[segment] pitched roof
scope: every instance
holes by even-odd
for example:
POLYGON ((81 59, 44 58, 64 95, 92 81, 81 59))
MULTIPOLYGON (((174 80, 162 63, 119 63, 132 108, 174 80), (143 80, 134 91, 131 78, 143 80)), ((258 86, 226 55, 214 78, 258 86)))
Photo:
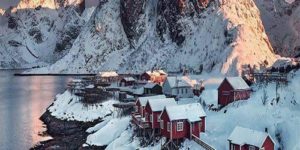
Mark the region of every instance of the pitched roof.
POLYGON ((138 99, 139 103, 140 101, 141 106, 145 106, 149 98, 150 99, 157 99, 166 98, 166 96, 164 95, 156 95, 154 96, 140 97, 138 99))
POLYGON ((174 98, 164 98, 160 99, 149 99, 148 102, 153 112, 160 111, 162 111, 163 110, 165 106, 172 106, 177 105, 177 104, 174 98))
POLYGON ((123 79, 126 81, 134 81, 136 80, 132 77, 124 77, 123 79))
POLYGON ((162 73, 162 75, 166 75, 167 73, 162 70, 152 70, 154 71, 150 71, 144 72, 149 75, 160 76, 162 73))
MULTIPOLYGON (((236 144, 241 145, 241 146, 246 144, 255 146, 260 148, 262 147, 264 142, 268 136, 271 138, 268 133, 254 130, 238 126, 236 127, 235 127, 233 131, 230 135, 228 139, 229 140, 233 143, 236 144)), ((272 138, 271 140, 273 141, 272 138)))
POLYGON ((192 86, 188 81, 187 83, 187 78, 185 77, 176 77, 172 76, 174 77, 167 77, 166 81, 164 82, 168 82, 171 88, 182 87, 192 87, 192 86))
POLYGON ((105 72, 99 72, 100 77, 116 77, 119 75, 114 71, 109 71, 105 72))
POLYGON ((157 85, 159 84, 156 83, 148 82, 148 83, 144 85, 144 88, 150 89, 156 86, 157 85))
POLYGON ((225 78, 234 89, 237 90, 250 89, 250 88, 246 82, 240 77, 227 77, 225 78))
POLYGON ((193 103, 191 104, 180 105, 172 106, 166 106, 166 111, 171 121, 176 120, 186 119, 191 122, 199 121, 202 119, 199 117, 203 117, 207 115, 206 114, 202 107, 199 103, 193 103))

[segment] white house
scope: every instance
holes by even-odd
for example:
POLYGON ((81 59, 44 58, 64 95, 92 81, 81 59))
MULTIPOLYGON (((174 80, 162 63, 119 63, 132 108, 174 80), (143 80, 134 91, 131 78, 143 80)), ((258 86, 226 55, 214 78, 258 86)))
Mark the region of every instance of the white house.
POLYGON ((192 97, 194 96, 193 89, 194 84, 194 80, 192 80, 185 76, 181 77, 177 77, 177 76, 175 77, 167 77, 167 78, 163 84, 163 94, 168 95, 166 96, 171 96, 179 98, 187 98, 192 97))

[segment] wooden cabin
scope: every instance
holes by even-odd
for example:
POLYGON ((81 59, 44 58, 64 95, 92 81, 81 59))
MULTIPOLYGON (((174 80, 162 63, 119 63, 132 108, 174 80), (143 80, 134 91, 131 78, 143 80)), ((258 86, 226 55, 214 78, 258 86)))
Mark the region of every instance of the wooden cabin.
POLYGON ((228 139, 229 143, 229 150, 274 150, 275 148, 275 143, 274 141, 268 133, 266 132, 257 131, 250 129, 237 126, 230 135, 228 139))
POLYGON ((135 84, 136 80, 132 77, 125 77, 121 79, 120 82, 120 86, 122 87, 129 86, 133 86, 135 84))
POLYGON ((177 105, 177 104, 174 98, 165 98, 161 99, 149 99, 146 104, 145 109, 145 120, 149 122, 149 126, 154 130, 152 131, 156 133, 160 131, 160 122, 159 117, 161 113, 164 108, 164 107, 168 106, 172 106, 177 105))
POLYGON ((160 84, 164 82, 167 76, 167 73, 162 70, 153 70, 155 71, 150 71, 144 72, 141 76, 141 80, 145 81, 149 81, 160 84))
POLYGON ((144 124, 145 120, 144 117, 145 119, 145 107, 148 100, 149 99, 159 99, 166 98, 166 96, 164 95, 156 95, 156 96, 140 97, 137 98, 135 105, 135 111, 136 112, 132 113, 132 119, 134 123, 140 127, 144 128, 147 126, 143 126, 139 124, 144 124))
POLYGON ((145 85, 144 86, 144 94, 147 95, 157 95, 162 94, 162 88, 159 84, 150 82, 149 82, 145 85))
POLYGON ((162 90, 164 94, 171 97, 182 98, 189 98, 194 96, 193 89, 193 84, 187 81, 191 81, 187 78, 189 77, 167 77, 167 78, 163 84, 162 86, 162 90))
POLYGON ((232 102, 239 100, 245 100, 249 98, 251 93, 251 89, 245 81, 240 77, 226 77, 222 82, 218 88, 218 104, 222 106, 224 106, 232 102))
POLYGON ((191 139, 193 135, 194 136, 198 138, 200 138, 200 132, 205 132, 205 122, 206 114, 203 109, 201 105, 198 103, 195 103, 191 104, 180 105, 170 106, 166 106, 162 113, 161 113, 160 117, 161 123, 160 121, 161 135, 165 137, 171 141, 174 140, 187 138, 191 139))

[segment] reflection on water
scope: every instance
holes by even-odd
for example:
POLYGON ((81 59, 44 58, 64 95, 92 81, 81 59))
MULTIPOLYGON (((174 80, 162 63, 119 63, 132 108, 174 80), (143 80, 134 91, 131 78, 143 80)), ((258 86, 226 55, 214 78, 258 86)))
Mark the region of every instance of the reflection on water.
POLYGON ((56 94, 63 92, 65 90, 67 82, 72 77, 29 76, 31 77, 16 77, 12 75, 17 71, 0 71, 0 150, 27 149, 41 140, 45 140, 50 137, 42 137, 38 135, 40 133, 45 130, 42 123, 39 118, 45 111, 47 107, 51 104, 56 94))

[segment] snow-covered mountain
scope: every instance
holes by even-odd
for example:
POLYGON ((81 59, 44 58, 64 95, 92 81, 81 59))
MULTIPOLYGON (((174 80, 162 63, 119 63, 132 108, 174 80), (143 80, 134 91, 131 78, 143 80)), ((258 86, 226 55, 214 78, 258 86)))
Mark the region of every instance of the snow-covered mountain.
POLYGON ((12 7, 6 10, 1 17, 0 40, 0 67, 5 68, 19 68, 30 67, 47 63, 52 63, 65 55, 72 46, 73 42, 77 37, 80 32, 81 28, 85 23, 85 21, 81 16, 84 9, 83 2, 82 0, 65 0, 67 1, 49 0, 34 1, 28 0, 22 0, 16 7, 12 7))
MULTIPOLYGON (((28 4, 26 0, 22 0, 25 5, 21 4, 16 8, 34 8, 27 13, 23 13, 19 10, 13 13, 5 13, 17 16, 18 28, 13 30, 6 28, 1 28, 0 48, 4 48, 0 54, 2 67, 17 66, 26 62, 41 62, 55 63, 45 67, 33 70, 32 72, 75 73, 97 72, 101 70, 140 71, 148 70, 154 67, 163 68, 169 71, 178 71, 183 68, 198 70, 203 67, 207 71, 216 71, 228 74, 242 73, 243 65, 249 65, 260 67, 269 66, 280 56, 274 55, 274 48, 278 54, 285 56, 292 56, 296 53, 284 52, 274 39, 284 39, 277 37, 277 32, 273 31, 264 19, 270 11, 265 11, 269 6, 270 1, 248 0, 200 0, 196 1, 188 0, 175 1, 171 0, 100 0, 96 9, 89 8, 82 13, 80 0, 67 0, 58 5, 59 0, 48 1, 44 5, 54 9, 38 8, 39 4, 28 4), (43 21, 39 21, 34 27, 30 24, 35 17, 40 20, 46 15, 54 24, 55 28, 43 21), (37 29, 43 34, 41 39, 35 31, 31 35, 23 32, 37 29), (49 17, 49 13, 55 13, 54 17, 49 17), (21 26, 22 22, 28 22, 25 26, 21 26), (33 13, 36 17, 29 16, 33 13), (45 12, 50 10, 54 12, 45 12)), ((284 3, 286 7, 294 7, 299 6, 297 2, 278 0, 278 2, 284 3)), ((297 32, 293 32, 292 39, 297 40, 297 32)), ((296 41, 293 47, 297 47, 296 41)), ((297 15, 296 10, 293 14, 297 15)))
POLYGON ((300 56, 300 1, 290 0, 255 0, 256 3, 261 13, 261 17, 264 25, 266 29, 266 32, 269 37, 272 44, 275 52, 283 56, 289 57, 290 56, 294 57, 295 56, 300 56))

